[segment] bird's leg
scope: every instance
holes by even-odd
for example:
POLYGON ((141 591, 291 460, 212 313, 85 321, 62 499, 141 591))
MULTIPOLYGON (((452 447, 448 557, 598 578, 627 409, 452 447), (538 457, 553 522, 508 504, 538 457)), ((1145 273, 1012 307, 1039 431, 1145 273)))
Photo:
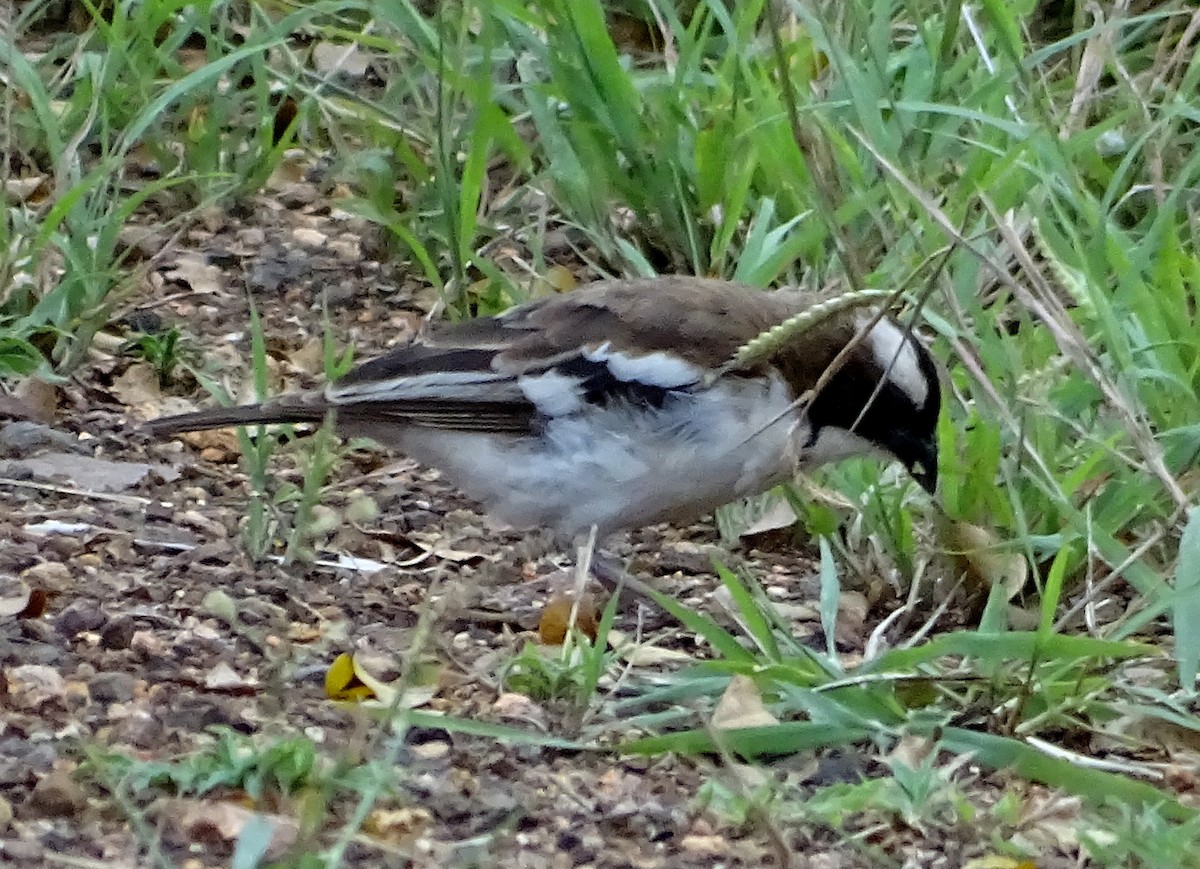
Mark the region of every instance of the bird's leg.
POLYGON ((579 603, 583 598, 589 575, 611 595, 619 595, 618 604, 619 612, 637 615, 639 602, 658 609, 657 604, 647 592, 645 586, 622 567, 616 558, 605 552, 596 550, 597 527, 592 526, 586 538, 576 537, 576 557, 572 592, 573 604, 568 623, 573 626, 579 603))
POLYGON ((571 610, 568 617, 567 626, 568 632, 575 627, 581 603, 583 600, 592 561, 598 529, 596 525, 592 525, 587 537, 577 546, 571 610))
POLYGON ((594 553, 591 563, 591 575, 611 594, 619 595, 618 608, 621 613, 636 615, 639 610, 639 605, 643 604, 652 609, 661 611, 661 607, 648 592, 647 586, 633 576, 621 566, 614 557, 603 552, 594 553))

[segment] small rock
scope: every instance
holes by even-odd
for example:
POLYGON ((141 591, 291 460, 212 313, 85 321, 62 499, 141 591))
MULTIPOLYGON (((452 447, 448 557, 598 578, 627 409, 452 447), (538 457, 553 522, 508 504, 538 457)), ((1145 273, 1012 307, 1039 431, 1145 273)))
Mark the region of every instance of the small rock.
POLYGON ((4 858, 4 865, 18 865, 22 864, 41 865, 46 856, 45 850, 39 842, 26 839, 8 839, 0 842, 0 857, 4 858))
POLYGON ((84 452, 87 448, 79 443, 77 439, 43 424, 26 421, 14 421, 0 427, 0 454, 12 457, 26 457, 39 448, 48 447, 76 452, 84 452))
POLYGON ((59 634, 69 639, 88 631, 96 631, 105 624, 106 616, 102 609, 93 601, 80 600, 71 604, 62 610, 55 619, 55 626, 59 634))
POLYGON ((450 746, 447 742, 437 741, 420 743, 408 746, 408 750, 416 759, 424 761, 435 761, 444 759, 450 754, 450 746))
POLYGON ((279 202, 286 208, 294 210, 311 204, 317 200, 318 192, 312 184, 295 183, 281 190, 277 197, 279 202))
POLYGON ((119 616, 108 622, 100 632, 102 647, 108 650, 119 650, 129 648, 137 628, 135 621, 127 616, 119 616))
POLYGON ((98 703, 106 704, 127 702, 135 696, 137 684, 137 679, 129 673, 116 671, 98 673, 89 681, 88 686, 92 699, 98 703))
POLYGON ((304 245, 315 247, 324 247, 328 240, 326 235, 316 230, 304 227, 300 227, 293 230, 293 237, 299 242, 304 245))
MULTIPOLYGON (((53 591, 66 592, 75 585, 70 569, 64 563, 47 561, 32 566, 22 573, 22 577, 27 583, 53 591)), ((48 538, 46 542, 73 539, 65 536, 54 535, 48 538)))
POLYGON ((113 737, 116 742, 127 744, 140 749, 147 749, 160 745, 163 738, 164 726, 155 716, 143 709, 134 709, 125 717, 116 723, 113 729, 113 737))
POLYGON ((87 799, 83 791, 73 779, 68 771, 59 769, 51 772, 38 781, 30 794, 26 805, 40 817, 66 817, 78 814, 86 807, 87 799))
POLYGON ((7 829, 14 816, 13 808, 10 802, 2 796, 0 796, 0 830, 7 829))
POLYGON ((19 709, 34 710, 51 701, 61 700, 66 689, 66 682, 56 669, 44 665, 28 664, 9 668, 6 673, 8 689, 7 704, 19 709))
POLYGON ((169 654, 170 648, 166 641, 158 637, 152 630, 136 630, 130 639, 129 648, 138 653, 139 657, 145 660, 163 659, 169 654))

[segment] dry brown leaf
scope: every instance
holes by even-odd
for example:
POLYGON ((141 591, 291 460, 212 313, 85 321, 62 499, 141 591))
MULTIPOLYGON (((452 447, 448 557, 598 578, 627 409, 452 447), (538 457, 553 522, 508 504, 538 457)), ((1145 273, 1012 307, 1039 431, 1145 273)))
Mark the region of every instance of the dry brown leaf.
POLYGON ((740 532, 740 537, 750 537, 771 532, 790 528, 795 525, 798 519, 789 501, 780 497, 772 497, 766 506, 765 510, 752 522, 740 532))
POLYGON ((712 728, 718 730, 730 730, 779 724, 778 719, 766 708, 757 685, 750 677, 740 674, 733 677, 717 704, 710 722, 712 728))
POLYGON ((228 801, 198 801, 176 800, 169 804, 167 816, 177 827, 187 841, 212 847, 228 848, 233 846, 248 824, 256 817, 265 818, 271 825, 271 838, 265 857, 269 860, 277 859, 295 842, 300 830, 297 820, 283 816, 256 812, 236 803, 228 801))
POLYGON ((303 152, 289 152, 284 159, 278 162, 265 185, 266 189, 273 191, 279 191, 289 186, 303 181, 314 162, 303 152))
POLYGON ((974 858, 963 864, 963 869, 1037 869, 1037 865, 1032 862, 1001 855, 989 855, 981 857, 974 858))
POLYGON ((194 293, 216 294, 224 286, 224 275, 219 267, 209 262, 203 254, 185 251, 180 254, 173 268, 165 270, 165 277, 190 288, 194 293))
POLYGON ((1004 588, 1009 600, 1022 590, 1028 578, 1028 562, 1022 553, 1008 548, 994 533, 974 524, 961 521, 947 520, 938 525, 942 544, 953 558, 958 569, 966 575, 968 582, 976 588, 987 589, 998 585, 1004 588))
POLYGON ((545 710, 538 704, 526 695, 514 692, 505 692, 500 694, 492 705, 491 710, 497 717, 534 724, 539 727, 545 727, 547 722, 545 710))
POLYGON ((297 622, 293 622, 289 626, 286 633, 287 639, 292 642, 299 643, 310 643, 319 640, 323 635, 320 627, 297 622))
POLYGON ((46 424, 51 424, 55 419, 59 394, 59 388, 38 377, 26 377, 19 382, 14 392, 15 397, 19 400, 22 406, 28 410, 31 419, 46 424))
POLYGON ((50 176, 42 175, 31 176, 32 177, 6 179, 3 183, 5 200, 9 202, 28 202, 34 205, 42 197, 37 195, 49 192, 50 184, 50 176))
POLYGON ((715 859, 728 856, 730 844, 727 836, 714 833, 707 835, 688 834, 681 838, 679 848, 696 858, 715 859))
MULTIPOLYGON (((565 641, 569 627, 569 622, 574 600, 570 595, 558 594, 551 598, 543 609, 539 619, 538 632, 542 643, 549 645, 560 645, 565 641)), ((574 626, 591 641, 595 641, 598 628, 596 603, 592 595, 585 593, 579 600, 574 626)))
POLYGON ((609 646, 616 651, 620 658, 633 666, 646 667, 655 667, 667 664, 689 663, 694 661, 693 657, 684 651, 646 643, 636 643, 619 629, 613 628, 608 633, 609 646))
POLYGON ((861 648, 865 635, 865 623, 869 605, 866 597, 861 591, 843 591, 839 596, 838 609, 835 626, 835 641, 844 648, 861 648))
POLYGON ((237 461, 240 456, 240 447, 235 429, 227 428, 193 432, 182 432, 177 435, 178 439, 200 452, 204 461, 214 463, 226 463, 237 461))
POLYGON ((922 736, 914 735, 905 735, 900 738, 889 754, 889 760, 896 761, 911 769, 918 769, 935 749, 937 744, 922 736))
POLYGON ((363 830, 366 835, 398 846, 411 841, 426 831, 432 819, 430 812, 420 807, 405 807, 396 809, 374 809, 363 822, 363 830))
POLYGON ((124 372, 113 381, 109 392, 128 408, 157 408, 164 402, 157 371, 150 363, 139 362, 130 365, 124 372))
POLYGON ((312 46, 312 61, 315 71, 324 74, 339 74, 356 78, 364 76, 368 70, 372 58, 353 43, 336 43, 321 41, 312 46))
POLYGON ((319 375, 324 373, 325 363, 324 340, 319 336, 313 336, 301 347, 289 355, 288 362, 298 370, 313 375, 319 375))

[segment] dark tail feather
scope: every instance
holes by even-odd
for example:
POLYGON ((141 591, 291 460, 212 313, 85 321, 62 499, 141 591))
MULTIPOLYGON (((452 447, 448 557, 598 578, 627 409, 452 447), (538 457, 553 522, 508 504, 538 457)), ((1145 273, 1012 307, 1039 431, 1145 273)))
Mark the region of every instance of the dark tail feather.
POLYGON ((319 423, 325 419, 326 408, 322 406, 291 404, 270 403, 261 405, 247 405, 209 410, 155 419, 142 424, 142 429, 150 436, 156 438, 166 437, 183 432, 198 431, 229 427, 262 424, 302 423, 306 422, 319 423))

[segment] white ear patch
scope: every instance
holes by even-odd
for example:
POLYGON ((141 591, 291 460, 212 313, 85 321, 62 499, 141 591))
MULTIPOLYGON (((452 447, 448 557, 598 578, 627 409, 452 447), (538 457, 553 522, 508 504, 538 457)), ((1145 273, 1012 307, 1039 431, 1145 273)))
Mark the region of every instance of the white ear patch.
POLYGON ((669 389, 697 383, 701 380, 701 372, 696 366, 671 353, 659 351, 636 356, 612 350, 610 342, 606 342, 597 348, 583 353, 589 361, 606 364, 613 377, 624 382, 632 382, 669 389))
MULTIPOLYGON (((887 378, 904 392, 918 409, 923 407, 929 395, 930 386, 920 366, 918 356, 911 337, 892 321, 883 319, 876 324, 866 339, 870 344, 875 359, 883 371, 888 371, 887 378)), ((860 325, 865 325, 865 318, 860 325)))

